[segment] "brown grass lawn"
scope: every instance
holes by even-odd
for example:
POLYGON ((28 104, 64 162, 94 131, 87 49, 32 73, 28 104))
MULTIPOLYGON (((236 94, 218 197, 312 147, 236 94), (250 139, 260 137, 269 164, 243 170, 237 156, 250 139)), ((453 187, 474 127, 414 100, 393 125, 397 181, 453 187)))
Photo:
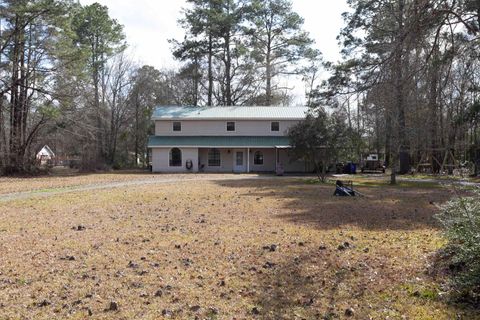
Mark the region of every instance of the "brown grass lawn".
MULTIPOLYGON (((336 198, 332 196, 333 187, 303 183, 300 179, 271 179, 257 180, 193 181, 66 193, 46 197, 0 202, 0 319, 163 319, 306 319, 475 319, 475 313, 446 303, 440 280, 429 275, 431 255, 443 244, 433 216, 437 208, 429 202, 440 203, 451 195, 448 190, 435 188, 360 188, 369 198, 336 198), (346 315, 347 308, 352 308, 350 316, 346 315)), ((26 182, 2 180, 0 190, 32 190, 26 182)), ((79 177, 60 183, 44 180, 44 187, 77 185, 86 178, 79 177)), ((113 175, 104 175, 100 180, 124 179, 113 175)))

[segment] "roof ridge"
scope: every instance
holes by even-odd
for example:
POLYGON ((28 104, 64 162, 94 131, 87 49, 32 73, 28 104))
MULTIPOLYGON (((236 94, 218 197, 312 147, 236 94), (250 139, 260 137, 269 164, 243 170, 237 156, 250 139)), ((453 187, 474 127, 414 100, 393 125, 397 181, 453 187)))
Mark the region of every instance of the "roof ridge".
POLYGON ((185 105, 185 106, 163 105, 158 105, 154 108, 190 108, 194 109, 199 108, 197 109, 208 108, 308 108, 308 106, 298 105, 289 106, 277 105, 268 105, 270 106, 262 105, 250 105, 228 106, 221 105, 209 106, 191 106, 185 105))

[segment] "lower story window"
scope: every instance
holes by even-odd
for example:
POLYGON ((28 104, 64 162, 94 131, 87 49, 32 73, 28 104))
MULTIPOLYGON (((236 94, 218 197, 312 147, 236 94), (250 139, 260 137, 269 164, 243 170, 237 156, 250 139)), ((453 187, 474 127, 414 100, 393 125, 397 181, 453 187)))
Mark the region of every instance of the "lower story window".
POLYGON ((172 148, 170 151, 169 158, 169 166, 174 167, 178 167, 182 165, 182 154, 180 149, 176 148, 172 148))
POLYGON ((264 161, 264 157, 262 152, 260 151, 256 151, 254 155, 254 165, 263 165, 264 161))
POLYGON ((208 153, 208 166, 212 167, 219 166, 220 166, 221 162, 220 150, 219 152, 219 150, 214 148, 215 149, 210 149, 208 153))

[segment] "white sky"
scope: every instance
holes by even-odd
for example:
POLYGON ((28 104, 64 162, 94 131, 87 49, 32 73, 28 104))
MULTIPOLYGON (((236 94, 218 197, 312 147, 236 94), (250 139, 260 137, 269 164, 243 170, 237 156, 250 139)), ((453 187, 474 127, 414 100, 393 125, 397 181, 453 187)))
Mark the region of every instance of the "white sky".
MULTIPOLYGON (((177 65, 171 54, 171 49, 168 39, 174 38, 179 40, 183 39, 183 31, 177 24, 177 20, 182 16, 181 10, 185 5, 185 0, 79 0, 82 5, 98 2, 109 7, 109 15, 124 25, 127 40, 133 53, 134 58, 141 64, 148 64, 160 69, 177 65)), ((339 59, 339 50, 336 38, 343 23, 341 15, 348 7, 345 0, 293 0, 293 9, 305 19, 304 27, 315 41, 317 48, 321 50, 326 60, 335 61, 339 59)), ((303 97, 304 88, 301 81, 293 79, 288 86, 295 87, 294 92, 300 103, 303 97)))

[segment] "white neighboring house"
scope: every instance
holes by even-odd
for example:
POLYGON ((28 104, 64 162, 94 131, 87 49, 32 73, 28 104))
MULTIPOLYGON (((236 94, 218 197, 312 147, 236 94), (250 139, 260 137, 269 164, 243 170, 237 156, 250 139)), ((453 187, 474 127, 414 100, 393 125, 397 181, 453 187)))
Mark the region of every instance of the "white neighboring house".
POLYGON ((49 161, 54 160, 55 156, 54 152, 51 149, 48 145, 46 145, 37 153, 36 158, 40 163, 42 165, 44 165, 48 163, 49 161))
POLYGON ((288 155, 289 141, 287 134, 288 129, 295 124, 305 119, 308 107, 250 107, 246 106, 230 107, 162 107, 156 107, 152 119, 155 123, 155 135, 149 138, 148 147, 151 151, 152 172, 271 172, 279 171, 290 172, 309 172, 312 168, 304 161, 292 161, 288 155))

